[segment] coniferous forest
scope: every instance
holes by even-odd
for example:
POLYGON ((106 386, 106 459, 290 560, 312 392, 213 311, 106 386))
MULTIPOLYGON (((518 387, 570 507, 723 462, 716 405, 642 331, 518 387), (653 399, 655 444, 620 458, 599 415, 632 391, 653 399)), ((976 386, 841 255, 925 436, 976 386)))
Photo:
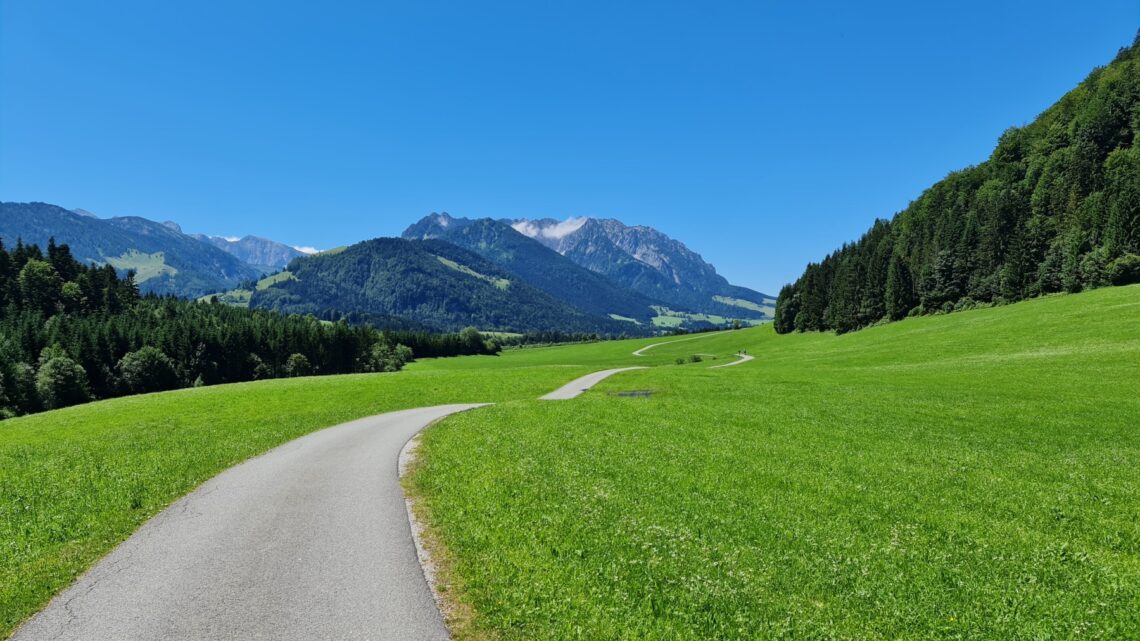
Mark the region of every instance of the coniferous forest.
POLYGON ((775 312, 775 331, 851 331, 884 320, 1011 302, 1045 294, 1140 282, 1140 148, 1135 143, 1140 131, 1140 33, 1131 47, 1122 49, 1110 65, 1094 70, 1087 79, 1027 126, 1006 130, 988 161, 954 173, 933 186, 891 220, 877 220, 864 237, 809 265, 800 278, 780 291, 775 312))
POLYGON ((396 371, 417 354, 424 357, 497 352, 499 347, 472 329, 453 335, 389 334, 371 327, 321 321, 312 317, 248 310, 225 305, 153 296, 141 296, 131 273, 121 277, 112 266, 83 265, 72 256, 68 246, 49 242, 46 253, 37 246, 18 242, 10 251, 0 241, 0 419, 104 398, 196 386, 315 374, 396 371))

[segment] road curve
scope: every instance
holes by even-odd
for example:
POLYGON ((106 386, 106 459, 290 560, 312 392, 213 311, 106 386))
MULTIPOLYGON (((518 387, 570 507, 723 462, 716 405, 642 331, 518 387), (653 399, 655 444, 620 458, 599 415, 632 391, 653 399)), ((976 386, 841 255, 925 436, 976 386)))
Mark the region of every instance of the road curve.
POLYGON ((746 354, 736 354, 738 360, 731 362, 723 364, 712 366, 707 369, 713 369, 733 366, 741 364, 749 361, 754 360, 754 356, 746 354))
POLYGON ((574 398, 595 385, 602 380, 617 373, 646 368, 638 366, 612 369, 596 372, 580 377, 553 391, 541 397, 540 400, 566 400, 574 398))
POLYGON ((13 635, 14 641, 71 640, 82 641, 280 639, 402 641, 448 639, 448 634, 419 565, 397 472, 398 454, 405 443, 424 427, 442 417, 480 405, 470 404, 429 407, 383 414, 311 433, 221 473, 156 516, 63 592, 13 635))

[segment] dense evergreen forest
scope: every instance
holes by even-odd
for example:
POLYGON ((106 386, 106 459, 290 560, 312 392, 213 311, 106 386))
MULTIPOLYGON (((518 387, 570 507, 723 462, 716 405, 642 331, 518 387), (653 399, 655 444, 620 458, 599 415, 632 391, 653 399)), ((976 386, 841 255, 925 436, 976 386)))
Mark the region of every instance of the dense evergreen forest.
POLYGON ((1087 79, 1027 126, 1006 130, 987 162, 952 174, 933 186, 890 221, 878 220, 861 239, 836 251, 821 262, 809 264, 800 279, 780 290, 775 313, 775 331, 850 331, 884 320, 1016 301, 1045 294, 1140 281, 1140 148, 1134 144, 1140 131, 1140 33, 1131 47, 1122 49, 1110 65, 1093 71, 1087 79))
POLYGON ((451 336, 420 333, 388 334, 370 327, 320 321, 316 318, 242 309, 225 305, 140 295, 132 274, 120 277, 112 266, 85 266, 73 257, 68 246, 49 242, 46 254, 37 246, 18 243, 9 251, 0 241, 0 418, 67 406, 102 398, 195 386, 289 376, 398 370, 415 355, 432 356, 498 352, 499 346, 472 329, 451 336))

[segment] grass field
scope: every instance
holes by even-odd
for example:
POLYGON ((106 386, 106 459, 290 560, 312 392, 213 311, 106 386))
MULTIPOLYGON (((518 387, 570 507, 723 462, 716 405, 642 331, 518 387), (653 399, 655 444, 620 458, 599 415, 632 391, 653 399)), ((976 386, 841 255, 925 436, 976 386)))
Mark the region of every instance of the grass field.
MULTIPOLYGON (((664 328, 671 328, 678 327, 687 322, 705 322, 722 326, 732 322, 732 318, 714 314, 694 313, 673 310, 669 308, 654 305, 653 308, 657 315, 652 318, 652 323, 655 327, 664 328)), ((736 319, 747 326, 761 325, 764 321, 752 319, 736 319)), ((757 306, 753 311, 765 311, 757 306)), ((725 297, 713 297, 721 300, 725 297)), ((727 300, 737 300, 735 299, 723 299, 727 300)), ((746 309, 754 309, 750 307, 746 309)))
MULTIPOLYGON (((1140 285, 1030 301, 1012 306, 914 319, 850 334, 776 336, 768 326, 657 347, 645 354, 658 363, 699 351, 725 355, 744 347, 758 359, 738 367, 710 371, 701 363, 622 373, 571 403, 512 401, 450 419, 424 432, 423 461, 409 485, 427 504, 429 522, 447 550, 449 592, 474 615, 458 623, 457 639, 1136 639, 1140 621, 1140 285), (653 389, 652 398, 621 398, 606 392, 653 389)), ((575 347, 573 355, 596 359, 617 344, 575 347)))
POLYGON ((774 315, 774 304, 762 305, 747 300, 722 296, 712 296, 713 300, 721 303, 763 313, 770 317, 774 315))
POLYGON ((259 291, 267 289, 275 284, 292 280, 297 280, 296 276, 292 272, 282 271, 275 274, 260 279, 256 284, 256 289, 259 291))
POLYGON ((512 350, 500 355, 419 361, 400 373, 265 381, 110 400, 0 423, 0 639, 162 507, 227 467, 312 430, 383 411, 440 403, 494 401, 499 404, 455 417, 425 432, 423 464, 410 480, 451 560, 449 579, 473 616, 457 630, 457 638, 548 639, 871 638, 1126 638, 1140 627, 1140 399, 1140 287, 1127 287, 903 322, 851 334, 775 336, 768 327, 691 336, 512 350), (574 401, 549 403, 531 400, 590 370, 635 364, 660 367, 621 374, 574 401), (743 348, 758 358, 736 368, 709 370, 743 348), (652 389, 651 398, 621 398, 606 392, 652 389), (701 363, 672 364, 695 353, 706 355, 701 363), (642 355, 634 349, 667 341, 642 355))
POLYGON ((441 263, 449 268, 459 272, 479 279, 489 283, 501 290, 505 290, 509 288, 510 284, 510 280, 503 278, 497 278, 485 275, 455 261, 439 256, 435 256, 441 263))
POLYGON ((159 252, 151 254, 143 253, 136 250, 132 250, 117 257, 107 258, 107 262, 119 270, 134 270, 136 274, 136 282, 141 282, 164 275, 176 275, 178 270, 165 263, 165 256, 163 252, 159 252))

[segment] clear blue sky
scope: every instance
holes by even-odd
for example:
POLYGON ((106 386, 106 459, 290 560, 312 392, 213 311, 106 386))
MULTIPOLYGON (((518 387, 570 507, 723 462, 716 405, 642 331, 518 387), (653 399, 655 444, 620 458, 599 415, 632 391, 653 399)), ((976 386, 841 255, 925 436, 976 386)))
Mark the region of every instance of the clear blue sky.
POLYGON ((298 245, 329 247, 398 232, 432 210, 470 217, 610 217, 660 228, 702 254, 731 280, 773 293, 811 261, 862 233, 875 217, 889 217, 947 172, 985 159, 1002 130, 1029 120, 1132 40, 1140 21, 1137 0, 1064 2, 625 2, 214 2, 0 0, 0 198, 86 208, 102 216, 135 215, 180 222, 186 230, 226 235, 258 234, 298 245))

